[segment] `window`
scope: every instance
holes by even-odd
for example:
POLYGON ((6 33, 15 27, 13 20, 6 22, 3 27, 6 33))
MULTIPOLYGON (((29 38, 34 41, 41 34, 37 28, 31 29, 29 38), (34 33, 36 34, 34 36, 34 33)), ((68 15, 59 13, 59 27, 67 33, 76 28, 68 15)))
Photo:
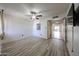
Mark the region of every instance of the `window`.
POLYGON ((37 25, 37 30, 41 30, 41 26, 39 22, 37 25))

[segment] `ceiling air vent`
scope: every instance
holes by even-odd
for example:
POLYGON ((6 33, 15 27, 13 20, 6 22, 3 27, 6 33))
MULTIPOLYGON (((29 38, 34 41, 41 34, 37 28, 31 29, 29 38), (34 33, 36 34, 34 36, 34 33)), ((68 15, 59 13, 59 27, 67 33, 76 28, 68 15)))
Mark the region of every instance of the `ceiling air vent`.
POLYGON ((58 18, 58 16, 54 16, 53 19, 58 18))

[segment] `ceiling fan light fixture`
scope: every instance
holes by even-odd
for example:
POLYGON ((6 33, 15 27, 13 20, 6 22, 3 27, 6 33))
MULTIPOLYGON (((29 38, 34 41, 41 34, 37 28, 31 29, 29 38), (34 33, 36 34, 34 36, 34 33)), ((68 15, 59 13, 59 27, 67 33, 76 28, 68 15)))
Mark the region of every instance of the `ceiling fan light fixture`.
POLYGON ((33 14, 32 19, 36 19, 36 16, 34 15, 33 14))

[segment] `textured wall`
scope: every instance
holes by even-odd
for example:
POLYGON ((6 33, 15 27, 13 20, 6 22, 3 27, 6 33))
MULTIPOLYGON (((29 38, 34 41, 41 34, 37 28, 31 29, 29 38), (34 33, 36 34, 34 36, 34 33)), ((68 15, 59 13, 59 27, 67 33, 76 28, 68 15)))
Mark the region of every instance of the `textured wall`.
POLYGON ((9 41, 10 40, 17 40, 22 38, 22 36, 25 37, 32 36, 32 32, 33 22, 26 19, 21 18, 8 15, 5 15, 4 19, 5 21, 5 31, 6 39, 4 39, 9 41))

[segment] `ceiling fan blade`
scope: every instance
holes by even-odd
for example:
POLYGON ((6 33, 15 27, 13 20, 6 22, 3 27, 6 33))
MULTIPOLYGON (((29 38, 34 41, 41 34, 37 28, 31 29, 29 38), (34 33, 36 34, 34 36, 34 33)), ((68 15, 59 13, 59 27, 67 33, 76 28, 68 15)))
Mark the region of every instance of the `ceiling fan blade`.
POLYGON ((29 12, 32 14, 38 14, 34 11, 29 12))
POLYGON ((38 15, 35 17, 42 17, 42 15, 38 15))

